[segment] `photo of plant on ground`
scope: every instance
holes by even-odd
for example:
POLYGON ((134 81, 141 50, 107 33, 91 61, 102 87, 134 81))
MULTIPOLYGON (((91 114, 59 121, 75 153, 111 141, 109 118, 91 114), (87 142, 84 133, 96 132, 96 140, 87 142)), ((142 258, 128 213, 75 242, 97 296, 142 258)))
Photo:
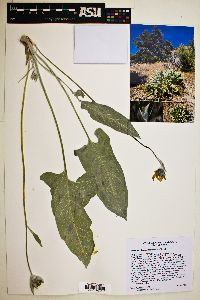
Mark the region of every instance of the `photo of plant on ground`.
POLYGON ((148 25, 140 25, 132 24, 130 27, 130 120, 136 122, 166 122, 185 123, 194 121, 195 101, 195 59, 194 36, 194 28, 182 26, 148 25))

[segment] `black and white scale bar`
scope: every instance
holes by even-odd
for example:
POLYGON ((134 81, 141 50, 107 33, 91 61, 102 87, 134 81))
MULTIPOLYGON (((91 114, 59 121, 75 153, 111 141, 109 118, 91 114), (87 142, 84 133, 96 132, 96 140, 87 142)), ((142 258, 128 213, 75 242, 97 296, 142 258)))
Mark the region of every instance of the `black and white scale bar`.
POLYGON ((7 23, 22 24, 45 23, 105 23, 105 3, 36 3, 7 3, 7 23))

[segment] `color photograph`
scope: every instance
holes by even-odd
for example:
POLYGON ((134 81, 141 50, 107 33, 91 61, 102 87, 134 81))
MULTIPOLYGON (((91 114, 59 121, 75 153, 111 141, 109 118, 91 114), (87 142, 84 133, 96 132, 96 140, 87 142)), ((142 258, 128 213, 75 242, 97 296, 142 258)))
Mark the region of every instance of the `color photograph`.
POLYGON ((133 122, 162 122, 185 123, 190 123, 194 121, 195 101, 195 57, 194 34, 194 27, 157 25, 142 25, 132 24, 130 27, 130 120, 133 122))

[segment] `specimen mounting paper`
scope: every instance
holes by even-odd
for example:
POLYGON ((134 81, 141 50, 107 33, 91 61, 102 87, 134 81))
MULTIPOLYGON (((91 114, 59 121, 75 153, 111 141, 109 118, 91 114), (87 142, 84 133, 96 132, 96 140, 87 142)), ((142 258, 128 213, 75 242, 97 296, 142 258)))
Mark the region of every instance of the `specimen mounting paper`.
MULTIPOLYGON (((43 245, 42 249, 29 234, 29 252, 31 263, 34 267, 35 272, 44 278, 44 284, 38 289, 37 293, 43 295, 61 295, 78 293, 80 282, 86 282, 107 283, 111 285, 113 295, 127 294, 127 238, 157 235, 161 236, 178 235, 192 235, 193 231, 194 175, 194 163, 193 124, 176 125, 168 124, 133 124, 138 131, 143 142, 151 147, 165 163, 167 173, 167 180, 162 182, 152 181, 153 173, 159 166, 151 152, 141 146, 132 139, 90 119, 88 113, 80 108, 78 101, 74 103, 93 140, 97 141, 94 132, 96 128, 101 128, 109 135, 113 150, 123 169, 128 190, 128 215, 126 221, 107 210, 98 197, 94 197, 85 208, 92 221, 92 229, 94 233, 95 251, 87 270, 69 250, 60 238, 51 207, 51 196, 48 187, 40 179, 41 174, 48 171, 58 173, 62 171, 61 153, 55 127, 44 96, 37 82, 30 80, 27 91, 27 96, 25 110, 25 155, 27 174, 27 212, 31 228, 40 236, 43 245)), ((23 82, 17 83, 25 74, 25 60, 24 47, 19 43, 19 39, 23 33, 29 35, 42 51, 81 85, 99 103, 110 106, 124 115, 129 117, 129 64, 112 65, 79 65, 73 63, 73 25, 55 24, 45 25, 7 25, 6 77, 6 216, 8 293, 13 294, 26 294, 30 293, 28 280, 29 276, 24 250, 25 236, 22 201, 22 174, 20 148, 20 113, 23 89, 23 82)), ((67 162, 70 178, 76 180, 83 172, 83 168, 78 159, 74 154, 74 150, 80 148, 87 143, 76 117, 62 92, 50 74, 42 71, 42 76, 58 118, 62 133, 66 151, 67 162)))

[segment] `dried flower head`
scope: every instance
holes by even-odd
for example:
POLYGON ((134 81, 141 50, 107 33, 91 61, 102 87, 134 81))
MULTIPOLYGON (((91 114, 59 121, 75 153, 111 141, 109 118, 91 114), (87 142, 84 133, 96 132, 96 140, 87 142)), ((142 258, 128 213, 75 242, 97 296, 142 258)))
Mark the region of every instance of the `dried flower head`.
POLYGON ((166 180, 166 176, 165 171, 163 168, 160 168, 155 171, 154 172, 153 177, 152 175, 153 182, 155 178, 161 182, 163 179, 166 180))
POLYGON ((32 41, 28 36, 24 35, 22 35, 20 39, 20 42, 24 45, 25 49, 26 60, 26 64, 27 66, 28 62, 32 60, 32 52, 33 54, 35 44, 32 41))
POLYGON ((34 293, 34 289, 37 289, 43 282, 44 284, 44 281, 40 276, 32 274, 30 277, 30 288, 33 295, 34 293))

